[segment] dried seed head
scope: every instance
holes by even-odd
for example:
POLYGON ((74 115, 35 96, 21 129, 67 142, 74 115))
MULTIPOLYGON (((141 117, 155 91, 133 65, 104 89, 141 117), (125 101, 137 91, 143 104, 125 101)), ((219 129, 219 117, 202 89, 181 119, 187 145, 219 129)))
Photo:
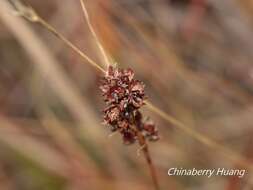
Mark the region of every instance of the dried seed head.
POLYGON ((139 111, 140 107, 144 105, 144 101, 146 98, 144 90, 144 85, 141 81, 134 79, 134 73, 132 69, 120 69, 114 68, 110 66, 105 76, 102 78, 100 88, 102 92, 102 95, 107 106, 104 112, 104 122, 110 125, 113 132, 117 130, 122 134, 124 143, 126 144, 130 144, 134 143, 137 138, 136 130, 141 132, 146 139, 153 141, 158 139, 158 133, 154 123, 149 120, 143 121, 141 112, 139 111), (132 128, 135 127, 136 131, 132 128))

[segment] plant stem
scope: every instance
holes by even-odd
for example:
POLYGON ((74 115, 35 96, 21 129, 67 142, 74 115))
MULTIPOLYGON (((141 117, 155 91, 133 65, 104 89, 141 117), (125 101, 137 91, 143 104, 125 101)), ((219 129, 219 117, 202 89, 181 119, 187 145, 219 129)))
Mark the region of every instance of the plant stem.
POLYGON ((145 138, 144 137, 138 129, 137 131, 137 135, 139 143, 140 146, 143 147, 142 150, 144 154, 146 160, 149 167, 150 172, 154 186, 156 190, 159 190, 159 187, 158 180, 155 168, 150 155, 148 145, 146 142, 145 138))
POLYGON ((144 156, 148 165, 150 172, 153 183, 155 190, 160 190, 158 180, 154 164, 153 163, 150 154, 148 145, 145 138, 139 129, 138 124, 135 119, 135 117, 133 113, 132 114, 132 120, 133 126, 130 126, 132 130, 136 132, 139 144, 144 154, 144 156))

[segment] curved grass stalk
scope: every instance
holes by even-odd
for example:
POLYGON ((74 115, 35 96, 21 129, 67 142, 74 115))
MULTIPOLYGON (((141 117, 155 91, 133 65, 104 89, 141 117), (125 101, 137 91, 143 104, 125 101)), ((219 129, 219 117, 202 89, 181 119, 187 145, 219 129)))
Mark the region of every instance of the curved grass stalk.
POLYGON ((93 26, 92 26, 88 12, 84 2, 84 0, 80 0, 80 2, 84 16, 85 19, 88 25, 88 27, 96 43, 96 44, 98 47, 105 62, 106 67, 110 66, 111 64, 109 60, 110 60, 108 55, 107 55, 105 50, 98 37, 95 31, 93 26))

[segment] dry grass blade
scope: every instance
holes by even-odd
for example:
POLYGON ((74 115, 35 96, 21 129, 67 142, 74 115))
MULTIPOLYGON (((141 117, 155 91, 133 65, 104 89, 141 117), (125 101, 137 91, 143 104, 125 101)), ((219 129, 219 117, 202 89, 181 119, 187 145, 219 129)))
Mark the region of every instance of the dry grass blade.
POLYGON ((80 2, 84 15, 86 21, 93 37, 103 57, 103 61, 104 60, 107 67, 110 65, 111 65, 110 60, 107 54, 106 53, 106 52, 97 36, 97 35, 90 21, 90 19, 87 9, 85 5, 84 0, 80 0, 80 2))

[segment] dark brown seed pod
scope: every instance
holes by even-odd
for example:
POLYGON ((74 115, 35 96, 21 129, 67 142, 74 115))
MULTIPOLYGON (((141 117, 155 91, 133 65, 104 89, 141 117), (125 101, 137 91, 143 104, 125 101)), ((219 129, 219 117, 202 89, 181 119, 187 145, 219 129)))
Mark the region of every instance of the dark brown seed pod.
POLYGON ((144 91, 145 86, 144 83, 134 78, 134 73, 132 69, 122 69, 114 68, 110 66, 106 74, 101 81, 100 88, 102 92, 102 95, 107 106, 104 110, 104 122, 111 126, 111 131, 119 131, 122 135, 124 144, 131 144, 135 142, 137 138, 137 130, 141 132, 146 139, 153 141, 159 139, 157 129, 151 119, 144 121, 141 113, 139 110, 144 104, 144 102, 147 98, 144 91))

